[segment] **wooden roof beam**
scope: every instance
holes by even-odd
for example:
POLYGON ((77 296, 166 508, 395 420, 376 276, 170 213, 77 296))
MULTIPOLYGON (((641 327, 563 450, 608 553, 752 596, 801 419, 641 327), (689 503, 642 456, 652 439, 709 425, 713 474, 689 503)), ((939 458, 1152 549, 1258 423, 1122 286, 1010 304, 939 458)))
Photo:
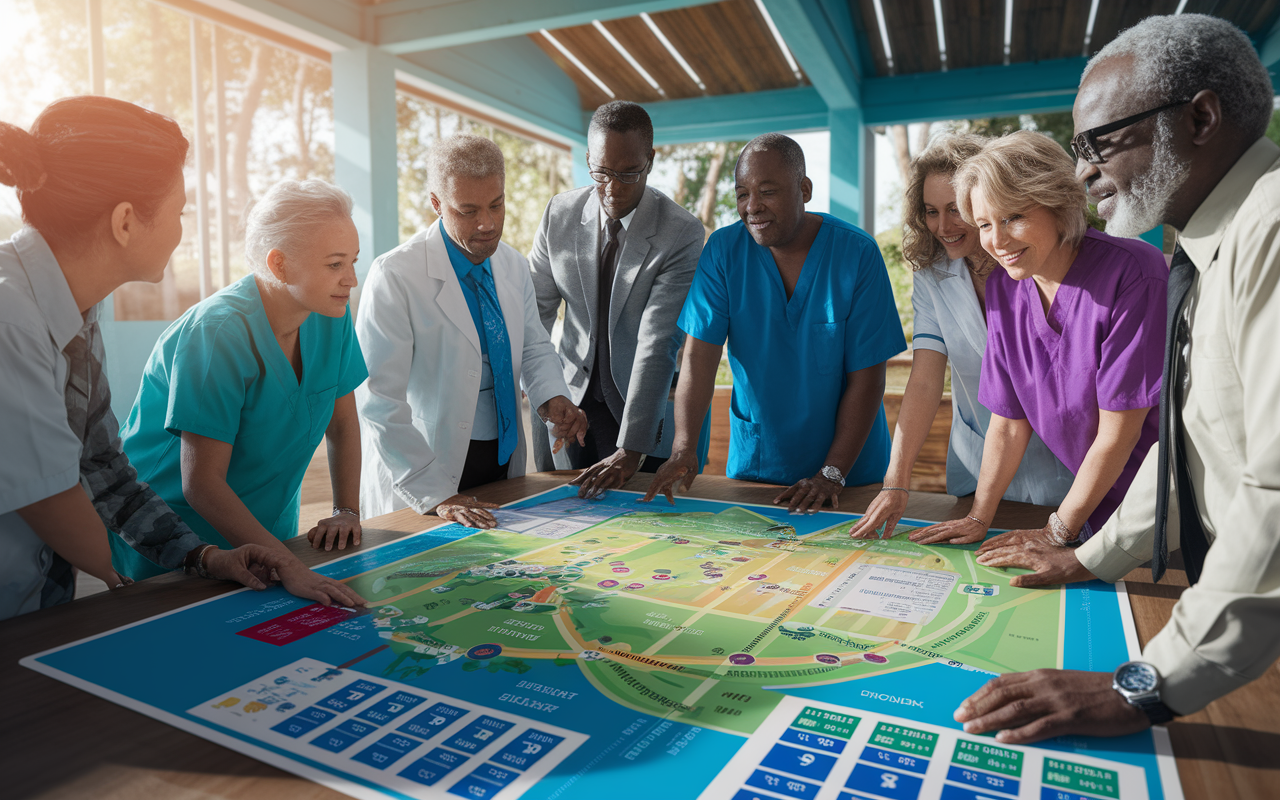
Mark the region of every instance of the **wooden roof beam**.
POLYGON ((543 29, 552 30, 590 24, 594 20, 604 21, 711 3, 717 0, 536 0, 398 0, 394 2, 369 6, 365 11, 371 41, 389 52, 399 54, 424 51, 526 35, 543 29))
POLYGON ((1076 57, 1018 65, 1013 70, 999 65, 866 79, 862 85, 864 124, 872 126, 1068 110, 1072 107, 1086 59, 1076 57))
MULTIPOLYGON (((645 104, 654 125, 656 144, 677 144, 695 142, 751 139, 760 134, 773 131, 820 130, 828 127, 828 108, 818 90, 813 86, 681 99, 645 104)), ((584 120, 589 119, 589 112, 585 112, 584 120)))
POLYGON ((855 29, 849 2, 845 0, 762 0, 764 5, 801 68, 829 108, 851 108, 860 105, 860 86, 865 68, 863 56, 866 48, 855 29))

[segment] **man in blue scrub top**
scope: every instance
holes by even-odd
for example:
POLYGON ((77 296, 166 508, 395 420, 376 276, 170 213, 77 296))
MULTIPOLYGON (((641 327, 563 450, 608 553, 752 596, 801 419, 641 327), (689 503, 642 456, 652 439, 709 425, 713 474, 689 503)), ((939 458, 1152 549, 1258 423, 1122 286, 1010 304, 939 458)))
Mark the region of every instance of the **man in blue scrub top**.
POLYGON ((880 481, 888 464, 890 439, 882 403, 887 359, 906 347, 883 259, 873 238, 860 229, 829 215, 804 212, 812 191, 800 146, 787 136, 766 133, 744 147, 735 169, 737 207, 742 221, 714 232, 707 242, 678 324, 688 334, 676 400, 676 430, 672 455, 649 486, 646 501, 663 492, 671 501, 677 484, 688 490, 697 474, 696 445, 701 421, 711 403, 715 376, 726 339, 734 381, 727 474, 729 478, 787 485, 774 502, 788 504, 790 512, 816 512, 828 499, 836 509, 841 487, 880 481))

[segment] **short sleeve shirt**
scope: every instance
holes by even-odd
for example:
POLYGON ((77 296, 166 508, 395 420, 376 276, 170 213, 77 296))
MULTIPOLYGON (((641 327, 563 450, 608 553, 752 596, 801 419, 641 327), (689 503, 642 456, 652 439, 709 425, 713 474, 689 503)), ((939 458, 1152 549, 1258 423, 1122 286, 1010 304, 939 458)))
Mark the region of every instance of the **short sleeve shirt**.
POLYGON ((1158 406, 1164 354, 1168 269, 1160 252, 1149 244, 1089 230, 1046 315, 1034 280, 1013 281, 1005 271, 997 269, 987 281, 989 343, 982 367, 979 399, 992 413, 1012 419, 1027 419, 1046 445, 1076 475, 1098 432, 1100 410, 1121 411, 1151 408, 1140 437, 1116 483, 1089 518, 1090 527, 1096 532, 1118 506, 1151 445, 1158 440, 1158 406))
MULTIPOLYGON (((835 434, 836 413, 849 373, 879 364, 905 349, 905 341, 884 262, 874 239, 856 227, 830 215, 820 214, 822 224, 804 263, 795 289, 789 300, 772 252, 754 242, 742 221, 714 232, 706 244, 678 323, 683 331, 710 344, 728 343, 728 356, 734 379, 727 475, 732 478, 787 485, 819 472, 835 434)), ((881 481, 888 464, 889 434, 881 405, 859 457, 845 472, 849 486, 881 481)))
POLYGON ((353 391, 368 375, 354 332, 350 309, 335 319, 313 312, 298 330, 303 372, 300 381, 270 327, 255 278, 250 274, 192 308, 161 335, 144 370, 140 392, 123 429, 124 448, 140 474, 205 542, 226 546, 226 540, 185 501, 180 468, 181 434, 186 431, 233 445, 226 481, 258 521, 279 540, 298 535, 299 495, 303 475, 328 426, 337 399, 353 391))
POLYGON ((79 467, 82 443, 69 426, 64 394, 68 381, 68 362, 62 351, 85 323, 58 263, 41 235, 32 228, 25 228, 0 245, 0 375, 0 418, 5 422, 0 428, 0 495, 0 619, 40 609, 48 572, 55 562, 55 554, 16 511, 78 485, 79 467))

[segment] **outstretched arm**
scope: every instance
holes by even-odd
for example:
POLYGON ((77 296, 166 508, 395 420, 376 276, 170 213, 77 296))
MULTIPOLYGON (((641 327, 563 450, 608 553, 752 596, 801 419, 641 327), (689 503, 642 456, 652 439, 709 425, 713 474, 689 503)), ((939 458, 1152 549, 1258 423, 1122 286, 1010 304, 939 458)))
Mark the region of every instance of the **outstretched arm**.
POLYGON ((671 456, 659 469, 642 501, 649 502, 659 493, 666 495, 669 503, 674 504, 674 494, 678 485, 687 491, 691 486, 698 473, 697 445, 702 423, 710 406, 714 392, 715 377, 720 363, 723 345, 714 345, 691 336, 686 337, 680 383, 677 387, 675 402, 675 419, 676 427, 671 456))

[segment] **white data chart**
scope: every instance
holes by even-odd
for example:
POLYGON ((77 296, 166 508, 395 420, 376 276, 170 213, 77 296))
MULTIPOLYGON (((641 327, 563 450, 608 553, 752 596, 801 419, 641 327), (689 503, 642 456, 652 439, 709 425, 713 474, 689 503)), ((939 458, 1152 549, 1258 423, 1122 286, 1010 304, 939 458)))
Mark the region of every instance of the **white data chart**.
POLYGON ((830 589, 809 604, 819 608, 836 608, 847 611, 920 625, 931 620, 942 606, 958 581, 959 575, 952 572, 916 569, 875 564, 856 564, 831 585, 830 589))
POLYGON ((192 715, 261 742, 415 798, 458 796, 478 800, 515 800, 588 739, 586 735, 351 670, 341 670, 308 657, 221 694, 187 711, 192 715))
POLYGON ((586 529, 616 516, 627 513, 625 508, 573 497, 538 505, 535 510, 493 509, 498 529, 549 539, 560 539, 586 529))
POLYGON ((1135 800, 1148 797, 1145 773, 1137 767, 1075 754, 1056 755, 1051 751, 997 744, 994 740, 898 718, 788 696, 770 715, 698 800, 1135 800))

